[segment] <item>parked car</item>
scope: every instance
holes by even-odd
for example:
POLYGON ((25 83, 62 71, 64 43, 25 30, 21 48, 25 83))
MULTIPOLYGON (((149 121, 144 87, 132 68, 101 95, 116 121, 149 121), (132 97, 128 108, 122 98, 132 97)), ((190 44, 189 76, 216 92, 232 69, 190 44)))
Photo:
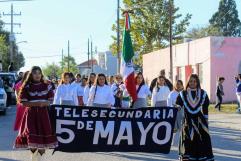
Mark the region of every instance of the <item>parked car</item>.
MULTIPOLYGON (((11 92, 12 90, 11 95, 11 101, 13 105, 15 101, 16 103, 16 98, 15 93, 13 89, 15 85, 16 79, 17 81, 17 77, 16 73, 0 73, 0 77, 3 82, 3 86, 7 87, 5 86, 6 84, 12 89, 11 92)), ((5 87, 5 91, 6 93, 6 89, 5 87)))
POLYGON ((2 83, 0 83, 0 112, 1 112, 5 115, 6 114, 7 106, 7 95, 4 88, 2 83))

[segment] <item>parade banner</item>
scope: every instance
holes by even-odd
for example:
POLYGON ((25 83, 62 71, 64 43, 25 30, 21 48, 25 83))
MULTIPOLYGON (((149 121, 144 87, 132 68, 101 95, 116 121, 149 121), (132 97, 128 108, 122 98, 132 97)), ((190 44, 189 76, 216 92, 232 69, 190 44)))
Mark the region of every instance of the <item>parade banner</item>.
POLYGON ((174 127, 177 111, 177 109, 169 107, 130 109, 116 109, 93 107, 86 107, 66 106, 52 105, 50 109, 50 117, 53 125, 56 130, 56 133, 59 145, 55 150, 65 152, 111 152, 115 151, 122 152, 139 152, 162 153, 169 153, 171 145, 174 127))

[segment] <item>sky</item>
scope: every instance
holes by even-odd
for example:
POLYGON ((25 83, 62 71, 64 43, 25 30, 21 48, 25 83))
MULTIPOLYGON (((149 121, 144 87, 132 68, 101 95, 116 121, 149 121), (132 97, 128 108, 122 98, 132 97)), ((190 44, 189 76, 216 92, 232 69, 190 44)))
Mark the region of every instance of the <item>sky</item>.
MULTIPOLYGON (((94 47, 97 47, 97 51, 107 51, 112 41, 111 36, 116 34, 111 31, 112 24, 116 22, 116 14, 117 0, 33 0, 35 1, 23 2, 13 2, 15 14, 21 11, 22 15, 14 17, 14 22, 22 24, 20 29, 18 26, 14 27, 14 32, 22 32, 16 35, 17 42, 26 41, 28 43, 20 43, 19 46, 25 57, 25 67, 22 68, 21 71, 29 70, 34 64, 42 67, 49 63, 53 62, 57 63, 61 61, 61 50, 64 49, 64 54, 67 55, 67 41, 70 40, 70 55, 75 57, 77 64, 87 60, 87 46, 88 38, 92 38, 94 47)), ((179 13, 184 15, 188 13, 192 14, 192 17, 189 28, 206 25, 213 13, 217 11, 219 0, 175 0, 175 5, 180 8, 179 13)), ((3 3, 0 3, 0 12, 9 13, 11 3, 7 2, 3 3)), ((236 0, 238 10, 241 15, 241 0, 236 0)), ((10 22, 10 17, 2 16, 2 20, 6 22, 10 22)), ((10 30, 10 27, 6 25, 5 29, 10 30)))

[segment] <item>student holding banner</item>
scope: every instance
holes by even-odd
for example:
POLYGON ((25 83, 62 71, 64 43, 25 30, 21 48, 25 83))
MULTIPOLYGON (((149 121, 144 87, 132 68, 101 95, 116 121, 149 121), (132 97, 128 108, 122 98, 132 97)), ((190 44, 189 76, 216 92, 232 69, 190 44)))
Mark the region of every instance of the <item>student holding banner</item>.
POLYGON ((95 83, 90 89, 88 101, 87 105, 89 106, 102 107, 112 107, 114 105, 115 101, 113 93, 110 86, 108 85, 106 77, 104 74, 98 74, 98 75, 96 79, 95 83))
POLYGON ((79 104, 77 92, 77 88, 73 88, 73 87, 70 83, 70 74, 67 72, 66 72, 62 74, 59 86, 57 88, 54 98, 53 104, 62 105, 74 105, 78 106, 79 104))
POLYGON ((163 76, 159 76, 157 80, 156 85, 153 90, 151 101, 152 108, 153 107, 160 107, 167 106, 167 99, 170 92, 169 88, 166 85, 165 81, 165 77, 163 76))
POLYGON ((80 74, 76 74, 75 79, 75 81, 71 84, 74 89, 72 90, 77 90, 77 95, 79 104, 77 105, 82 106, 83 104, 83 91, 81 85, 82 84, 81 79, 81 75, 80 74))
POLYGON ((148 96, 151 96, 151 93, 148 86, 145 83, 143 75, 140 71, 139 73, 136 74, 135 79, 137 94, 137 99, 133 104, 133 108, 136 108, 147 107, 147 102, 148 96))
MULTIPOLYGON (((179 94, 183 89, 183 82, 180 80, 179 80, 175 83, 173 91, 168 95, 167 104, 168 107, 176 107, 176 104, 177 98, 179 94)), ((180 109, 177 114, 174 130, 173 143, 173 145, 178 145, 180 137, 181 127, 182 129, 182 123, 184 115, 184 113, 183 109, 180 109)))
POLYGON ((96 78, 96 74, 94 73, 90 73, 89 77, 88 78, 87 85, 84 90, 84 94, 83 99, 84 105, 87 105, 88 101, 90 88, 92 87, 94 83, 96 78))
POLYGON ((19 94, 19 102, 26 108, 20 128, 19 133, 16 139, 14 147, 22 149, 30 149, 32 153, 32 161, 35 161, 42 156, 45 152, 45 148, 55 148, 58 144, 56 136, 51 126, 50 121, 48 110, 48 107, 53 99, 53 93, 51 85, 44 82, 43 77, 42 71, 40 67, 34 66, 31 70, 23 84, 19 94))
POLYGON ((181 135, 181 138, 179 148, 180 161, 193 160, 205 160, 214 161, 214 156, 213 156, 211 140, 208 127, 208 115, 209 99, 207 93, 201 88, 200 84, 200 80, 196 74, 192 74, 189 79, 186 87, 184 91, 180 92, 176 103, 184 109, 184 123, 181 135))

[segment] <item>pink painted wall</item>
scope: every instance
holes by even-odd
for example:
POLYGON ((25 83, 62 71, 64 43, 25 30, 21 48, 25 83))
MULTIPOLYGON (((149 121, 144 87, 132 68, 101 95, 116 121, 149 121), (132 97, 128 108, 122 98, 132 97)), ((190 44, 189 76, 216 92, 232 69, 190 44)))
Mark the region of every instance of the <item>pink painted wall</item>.
MULTIPOLYGON (((193 73, 197 73, 196 66, 198 64, 202 64, 203 69, 202 80, 201 84, 203 89, 206 90, 212 102, 215 102, 216 80, 218 76, 224 76, 226 79, 224 86, 225 93, 224 102, 230 102, 236 100, 235 92, 234 75, 236 75, 241 62, 241 38, 232 38, 210 37, 204 38, 181 44, 173 46, 173 79, 174 81, 177 74, 177 67, 181 68, 182 78, 185 85, 185 66, 190 65, 195 69, 193 73)), ((151 80, 157 76, 160 70, 165 69, 166 71, 166 77, 169 77, 170 65, 169 48, 164 49, 143 55, 143 69, 144 75, 147 80, 151 80)))
POLYGON ((170 72, 170 61, 169 52, 169 48, 166 48, 166 49, 155 51, 154 52, 143 55, 143 72, 145 79, 149 84, 151 83, 152 79, 156 78, 159 74, 161 70, 165 70, 166 72, 166 77, 169 77, 168 73, 170 72))
POLYGON ((234 76, 238 74, 240 72, 241 54, 241 38, 232 38, 226 37, 228 38, 218 37, 212 37, 211 40, 212 47, 211 48, 212 53, 211 56, 211 78, 212 76, 211 83, 211 100, 215 99, 215 93, 214 93, 216 85, 216 80, 218 76, 222 76, 226 79, 224 83, 224 90, 225 94, 224 99, 225 102, 236 101, 235 89, 235 85, 234 76))

